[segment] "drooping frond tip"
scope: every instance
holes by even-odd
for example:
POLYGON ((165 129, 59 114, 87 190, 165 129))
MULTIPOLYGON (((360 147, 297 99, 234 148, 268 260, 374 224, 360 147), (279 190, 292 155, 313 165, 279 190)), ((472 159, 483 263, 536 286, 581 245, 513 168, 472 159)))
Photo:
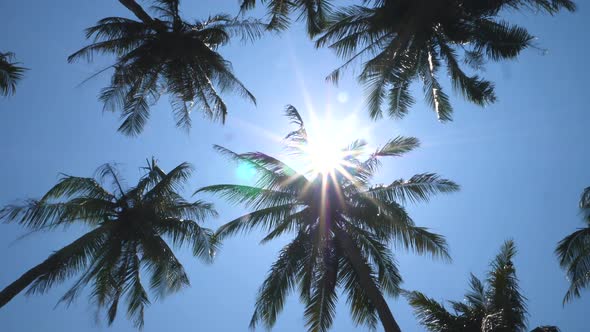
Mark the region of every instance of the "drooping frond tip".
POLYGON ((8 96, 16 94, 16 88, 17 84, 24 76, 24 74, 28 69, 24 67, 20 66, 20 63, 15 61, 14 53, 8 52, 4 53, 0 52, 0 96, 8 96))

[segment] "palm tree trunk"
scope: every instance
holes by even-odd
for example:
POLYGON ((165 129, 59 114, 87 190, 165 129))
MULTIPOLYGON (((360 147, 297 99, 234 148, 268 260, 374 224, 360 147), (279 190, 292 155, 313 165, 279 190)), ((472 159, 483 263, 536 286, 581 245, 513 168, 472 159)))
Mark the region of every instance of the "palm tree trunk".
POLYGON ((118 1, 122 4, 128 9, 138 18, 145 23, 149 25, 153 25, 154 23, 153 19, 148 15, 140 5, 135 2, 135 0, 120 0, 118 1))
POLYGON ((54 254, 40 264, 34 267, 25 273, 19 278, 15 281, 9 285, 0 292, 0 309, 26 288, 39 277, 48 272, 55 263, 57 259, 54 254))
POLYGON ((385 331, 386 332, 401 332, 401 330, 394 318, 384 298, 382 293, 371 277, 371 272, 359 249, 353 239, 343 230, 338 227, 333 227, 333 230, 342 247, 342 248, 349 259, 359 279, 361 285, 365 291, 368 297, 375 307, 377 311, 385 331))
POLYGON ((21 292, 34 282, 36 279, 61 267, 65 264, 67 264, 67 259, 71 257, 72 253, 88 250, 84 245, 84 244, 108 230, 108 226, 103 225, 85 234, 68 245, 50 255, 46 260, 31 269, 25 273, 19 278, 5 288, 0 293, 0 309, 21 292))

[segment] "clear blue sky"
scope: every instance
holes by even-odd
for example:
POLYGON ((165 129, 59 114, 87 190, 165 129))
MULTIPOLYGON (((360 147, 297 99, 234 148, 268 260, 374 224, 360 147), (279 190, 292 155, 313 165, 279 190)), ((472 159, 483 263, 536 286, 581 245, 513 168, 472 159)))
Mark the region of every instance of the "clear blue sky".
MULTIPOLYGON (((372 124, 362 108, 363 92, 349 74, 338 88, 326 84, 322 78, 341 61, 327 50, 315 50, 299 25, 278 37, 269 36, 253 45, 232 44, 221 51, 233 62, 236 73, 258 98, 258 108, 229 96, 230 113, 226 126, 203 121, 196 113, 193 129, 189 135, 175 129, 166 98, 155 108, 145 133, 134 139, 117 134, 118 116, 102 112, 96 97, 109 78, 107 74, 78 87, 80 82, 109 62, 98 56, 96 64, 67 64, 65 57, 85 44, 83 30, 103 17, 129 15, 117 1, 40 1, 0 1, 0 50, 13 52, 30 69, 14 97, 0 100, 0 205, 12 202, 19 198, 38 197, 57 181, 59 172, 90 177, 97 166, 109 161, 119 162, 130 185, 137 180, 146 157, 156 156, 167 170, 185 160, 197 168, 186 195, 203 185, 238 182, 234 166, 211 149, 212 144, 221 144, 238 151, 258 150, 281 155, 282 151, 269 134, 282 135, 290 129, 282 111, 285 104, 295 104, 306 117, 309 102, 321 117, 331 107, 333 119, 354 115, 359 128, 369 128, 369 138, 374 145, 401 134, 420 138, 424 146, 403 158, 387 161, 377 180, 384 182, 426 171, 438 172, 462 185, 461 193, 435 198, 432 202, 408 207, 417 223, 446 236, 454 261, 452 265, 396 250, 406 289, 419 290, 437 299, 462 300, 470 271, 481 277, 504 239, 513 238, 520 249, 515 263, 523 291, 529 299, 530 325, 556 324, 566 332, 587 331, 586 317, 590 294, 562 308, 561 301, 568 285, 552 252, 558 240, 582 225, 576 204, 583 187, 590 185, 589 160, 586 145, 590 114, 587 107, 588 47, 586 31, 590 31, 590 13, 582 0, 579 12, 555 17, 511 14, 511 19, 529 28, 538 38, 539 46, 549 51, 527 50, 517 62, 489 65, 485 76, 496 82, 499 102, 483 110, 454 97, 455 122, 442 125, 421 101, 404 121, 383 120, 372 124), (337 101, 340 93, 347 93, 348 101, 337 101)), ((206 266, 191 258, 187 250, 178 252, 191 277, 192 288, 153 304, 147 311, 145 331, 246 331, 254 303, 255 294, 284 239, 260 247, 260 233, 228 240, 214 265, 206 266)), ((123 311, 111 328, 94 322, 93 309, 82 296, 71 308, 53 306, 66 287, 58 287, 44 296, 27 297, 20 295, 0 311, 1 332, 56 331, 128 331, 132 328, 123 311)), ((34 235, 17 242, 13 241, 25 231, 14 225, 0 225, 0 288, 81 234, 82 228, 34 235)), ((183 1, 182 10, 185 17, 200 18, 219 12, 236 13, 236 0, 183 1)), ((276 326, 276 331, 303 331, 303 310, 296 295, 291 296, 276 326)), ((388 300, 404 331, 421 331, 403 298, 388 300)), ((204 196, 215 203, 222 216, 206 223, 213 228, 247 211, 204 196)), ((344 296, 340 299, 333 331, 365 330, 352 326, 344 296)))

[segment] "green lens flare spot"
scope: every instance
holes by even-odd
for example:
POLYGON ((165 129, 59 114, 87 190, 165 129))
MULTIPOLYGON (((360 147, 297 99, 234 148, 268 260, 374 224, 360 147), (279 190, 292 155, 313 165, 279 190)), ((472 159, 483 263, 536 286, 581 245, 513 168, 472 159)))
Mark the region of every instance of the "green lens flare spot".
POLYGON ((241 180, 250 180, 254 178, 256 174, 256 170, 252 164, 243 162, 239 164, 236 170, 236 176, 241 180))

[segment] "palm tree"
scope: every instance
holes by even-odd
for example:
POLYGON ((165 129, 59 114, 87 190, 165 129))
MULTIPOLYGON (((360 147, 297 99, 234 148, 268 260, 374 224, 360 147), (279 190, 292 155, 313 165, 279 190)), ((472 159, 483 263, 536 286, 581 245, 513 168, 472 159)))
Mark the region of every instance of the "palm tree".
MULTIPOLYGON (((453 313, 449 312, 445 306, 421 293, 416 291, 406 293, 409 303, 414 309, 416 317, 427 330, 433 332, 525 332, 527 325, 527 319, 526 298, 521 294, 513 261, 516 251, 515 243, 510 240, 503 244, 499 253, 491 263, 491 270, 487 273, 486 284, 472 274, 470 280, 470 289, 463 302, 450 301, 453 313)), ((559 332, 558 328, 554 326, 541 326, 531 332, 559 332)))
POLYGON ((191 110, 196 107, 211 119, 225 121, 228 112, 227 107, 219 93, 225 91, 235 91, 255 104, 255 98, 233 74, 231 64, 218 53, 218 48, 229 43, 231 38, 236 36, 246 40, 253 40, 261 35, 266 25, 254 20, 237 21, 226 15, 216 15, 205 20, 189 23, 180 18, 178 0, 157 0, 153 10, 158 14, 158 18, 151 18, 135 1, 119 0, 142 21, 119 17, 109 17, 101 20, 94 26, 86 30, 86 38, 93 38, 93 43, 77 51, 67 59, 71 62, 83 58, 89 61, 98 53, 115 55, 117 57, 110 85, 102 90, 99 98, 104 104, 104 110, 120 111, 123 122, 118 130, 127 135, 138 135, 143 129, 149 117, 151 105, 158 101, 161 94, 169 94, 177 126, 187 129, 191 126, 191 110))
MULTIPOLYGON (((294 13, 298 13, 298 20, 305 19, 307 31, 310 37, 317 35, 324 29, 327 17, 332 9, 331 0, 294 0, 290 1, 282 0, 261 0, 260 2, 265 3, 268 10, 269 23, 267 28, 270 30, 276 30, 280 31, 288 28, 291 22, 290 16, 294 13)), ((242 13, 246 11, 254 8, 256 4, 256 0, 241 0, 240 12, 242 13)))
POLYGON ((71 303, 85 286, 90 286, 90 297, 97 307, 97 311, 106 310, 108 323, 112 323, 116 316, 120 300, 124 297, 127 303, 127 314, 140 329, 144 322, 144 308, 151 303, 140 277, 150 276, 149 287, 159 298, 189 285, 189 280, 183 267, 174 254, 168 243, 178 247, 185 245, 191 246, 194 255, 208 262, 212 259, 216 246, 212 238, 213 232, 198 225, 203 219, 217 214, 211 205, 200 201, 188 202, 178 192, 191 175, 191 166, 183 162, 167 174, 152 160, 146 168, 146 173, 133 188, 126 189, 114 165, 106 164, 97 170, 97 179, 66 175, 39 200, 31 200, 19 205, 6 206, 0 212, 0 218, 7 222, 16 222, 35 231, 49 230, 74 224, 85 224, 93 228, 73 242, 54 252, 44 261, 28 271, 0 292, 0 307, 4 306, 15 296, 28 287, 27 294, 44 293, 54 286, 79 274, 78 279, 58 302, 71 303), (112 181, 112 191, 108 191, 100 183, 106 180, 112 181))
MULTIPOLYGON (((273 326, 289 292, 295 288, 299 289, 300 297, 305 306, 305 323, 309 331, 327 331, 332 324, 337 296, 337 288, 341 287, 346 294, 354 322, 375 328, 379 318, 386 332, 400 331, 383 295, 398 295, 401 278, 389 246, 391 244, 435 257, 449 259, 446 241, 442 237, 414 224, 402 204, 408 201, 427 201, 433 194, 458 191, 458 185, 435 174, 418 174, 408 180, 398 179, 387 185, 370 186, 370 180, 379 167, 381 158, 400 156, 419 146, 416 138, 396 137, 373 153, 365 160, 359 159, 367 144, 358 140, 342 150, 342 161, 333 171, 299 173, 280 160, 260 152, 238 154, 217 145, 216 149, 238 162, 251 166, 259 173, 258 182, 253 186, 226 184, 208 186, 197 191, 217 194, 231 202, 244 204, 253 211, 222 226, 215 234, 220 240, 237 233, 261 228, 269 233, 262 239, 263 243, 289 233, 294 234, 294 239, 281 250, 258 294, 255 310, 250 325, 253 329, 260 321, 269 329, 273 326)), ((286 136, 287 146, 300 154, 305 154, 310 145, 303 121, 295 108, 289 105, 286 115, 300 128, 286 136)))
POLYGON ((559 242, 555 251, 559 259, 560 265, 567 273, 570 282, 570 286, 564 298, 564 303, 581 296, 581 290, 587 287, 590 281, 590 186, 584 189, 579 202, 579 206, 583 214, 584 218, 585 227, 579 229, 566 237, 559 242))
POLYGON ((26 70, 26 68, 19 66, 19 62, 15 62, 14 53, 10 52, 4 53, 0 52, 0 95, 5 96, 13 95, 16 91, 16 86, 19 80, 23 79, 23 75, 26 70))
POLYGON ((532 330, 531 332, 559 332, 561 331, 558 327, 554 326, 541 326, 532 330))
POLYGON ((337 82, 342 70, 357 60, 365 61, 358 79, 367 86, 369 112, 373 119, 382 118, 384 108, 392 118, 401 118, 407 114, 414 101, 410 91, 411 83, 418 79, 422 81, 425 100, 435 111, 440 121, 448 121, 452 119, 453 108, 438 79, 439 70, 446 65, 446 70, 454 89, 471 102, 483 106, 495 101, 494 84, 477 75, 464 72, 462 62, 476 72, 482 70, 487 60, 496 61, 515 58, 525 49, 532 46, 533 36, 524 28, 510 23, 500 18, 500 13, 506 9, 534 8, 554 14, 563 8, 574 12, 575 6, 572 0, 403 0, 364 0, 365 6, 356 5, 343 8, 329 15, 325 31, 315 44, 319 47, 327 46, 347 61, 329 75, 327 80, 337 82))

